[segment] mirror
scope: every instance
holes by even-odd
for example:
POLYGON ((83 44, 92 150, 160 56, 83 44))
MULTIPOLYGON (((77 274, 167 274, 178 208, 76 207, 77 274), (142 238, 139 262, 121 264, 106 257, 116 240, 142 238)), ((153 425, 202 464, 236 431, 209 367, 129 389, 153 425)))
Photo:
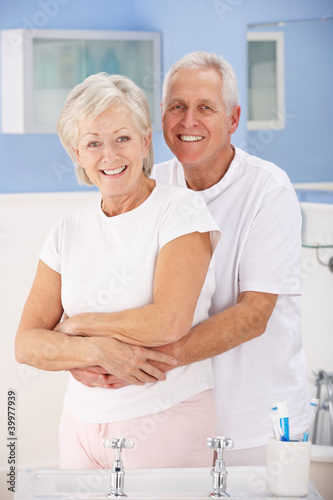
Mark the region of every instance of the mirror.
POLYGON ((333 17, 301 21, 294 21, 247 25, 249 71, 249 80, 248 125, 246 150, 250 153, 275 163, 286 171, 293 182, 310 182, 331 181, 333 169, 331 153, 331 145, 333 137, 333 76, 331 52, 333 45, 333 17), (279 33, 283 39, 283 47, 282 62, 283 66, 282 97, 283 108, 276 107, 273 112, 278 120, 271 120, 268 124, 254 125, 250 115, 253 111, 253 99, 251 95, 256 94, 259 113, 268 91, 263 82, 267 82, 273 87, 272 68, 273 64, 263 52, 263 43, 258 44, 257 56, 253 56, 253 40, 274 37, 279 33), (264 79, 263 72, 265 67, 272 72, 264 79), (257 62, 257 66, 253 68, 253 60, 260 58, 257 62))

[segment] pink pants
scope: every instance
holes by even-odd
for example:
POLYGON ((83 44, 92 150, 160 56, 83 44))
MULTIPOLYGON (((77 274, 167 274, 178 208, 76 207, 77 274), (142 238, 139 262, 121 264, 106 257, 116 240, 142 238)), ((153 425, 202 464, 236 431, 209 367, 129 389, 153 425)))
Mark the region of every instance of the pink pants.
POLYGON ((98 424, 81 421, 75 417, 64 407, 59 430, 60 462, 60 468, 75 469, 83 469, 110 468, 115 457, 114 450, 103 446, 104 438, 121 437, 134 441, 135 445, 133 449, 123 449, 122 458, 125 469, 142 468, 183 467, 207 467, 213 465, 213 452, 206 444, 206 438, 215 436, 216 428, 216 414, 214 394, 213 390, 206 390, 166 410, 153 414, 137 418, 122 421, 103 424, 98 424))

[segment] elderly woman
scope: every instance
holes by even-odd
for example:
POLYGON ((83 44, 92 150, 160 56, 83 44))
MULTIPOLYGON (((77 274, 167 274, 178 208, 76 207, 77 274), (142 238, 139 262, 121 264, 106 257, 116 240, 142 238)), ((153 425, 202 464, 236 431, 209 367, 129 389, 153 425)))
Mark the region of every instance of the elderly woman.
POLYGON ((166 376, 146 360, 158 360, 171 365, 176 363, 172 357, 143 348, 164 345, 183 337, 193 325, 207 318, 214 287, 212 255, 221 234, 199 195, 189 190, 159 184, 149 178, 153 160, 149 106, 141 90, 128 78, 116 75, 97 74, 88 78, 70 93, 58 120, 58 131, 61 141, 75 163, 79 180, 97 186, 102 196, 98 201, 63 218, 52 230, 42 249, 35 279, 23 312, 16 339, 16 356, 18 361, 45 370, 69 370, 94 366, 117 375, 117 367, 132 360, 127 379, 130 385, 117 390, 83 385, 70 375, 60 426, 60 466, 64 468, 109 468, 113 458, 103 446, 104 437, 122 436, 135 442, 135 447, 125 455, 126 468, 208 466, 213 458, 204 441, 215 432, 215 414, 212 373, 209 359, 171 370, 166 376))

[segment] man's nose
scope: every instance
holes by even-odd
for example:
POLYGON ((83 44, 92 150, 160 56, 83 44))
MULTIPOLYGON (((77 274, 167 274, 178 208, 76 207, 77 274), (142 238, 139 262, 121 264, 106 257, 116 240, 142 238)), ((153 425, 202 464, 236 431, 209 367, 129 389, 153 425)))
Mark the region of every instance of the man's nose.
POLYGON ((185 110, 181 121, 182 125, 186 128, 190 128, 197 124, 198 122, 196 111, 190 108, 189 108, 185 110))

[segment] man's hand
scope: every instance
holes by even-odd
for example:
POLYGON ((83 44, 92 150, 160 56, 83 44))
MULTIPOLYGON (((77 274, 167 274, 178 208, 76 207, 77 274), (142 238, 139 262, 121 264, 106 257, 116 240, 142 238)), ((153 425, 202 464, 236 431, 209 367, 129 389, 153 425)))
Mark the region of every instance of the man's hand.
MULTIPOLYGON (((69 371, 76 380, 90 387, 100 387, 112 389, 116 389, 124 387, 129 384, 129 383, 109 373, 102 366, 95 366, 84 369, 74 369, 69 371)), ((149 363, 161 373, 161 378, 158 379, 163 381, 162 374, 172 369, 176 366, 165 362, 169 359, 177 359, 177 366, 181 366, 180 358, 182 346, 182 338, 178 342, 155 348, 148 348, 144 351, 150 351, 150 358, 149 363)))
MULTIPOLYGON (((90 387, 120 388, 130 384, 140 385, 165 380, 166 376, 164 372, 176 366, 178 361, 172 356, 166 353, 155 351, 141 346, 133 345, 105 336, 95 337, 88 338, 93 347, 99 351, 100 355, 99 365, 93 366, 89 366, 83 369, 77 368, 69 370, 74 378, 78 381, 90 387)), ((80 315, 69 318, 65 315, 62 322, 56 325, 54 330, 71 336, 75 335, 86 336, 79 321, 80 315)))
POLYGON ((63 319, 63 320, 55 326, 54 330, 69 335, 79 335, 84 336, 85 334, 84 332, 80 332, 79 329, 79 323, 77 319, 81 316, 80 315, 76 315, 71 318, 69 318, 65 313, 63 319))
POLYGON ((99 359, 100 365, 81 369, 74 369, 70 370, 74 378, 84 384, 93 387, 97 386, 111 388, 119 388, 129 384, 142 385, 145 383, 153 383, 167 379, 164 371, 152 363, 161 363, 162 367, 174 368, 177 364, 177 360, 173 357, 167 354, 149 349, 139 346, 133 346, 114 339, 103 337, 95 339, 90 337, 90 340, 100 353, 99 359))
POLYGON ((70 372, 75 380, 89 387, 101 387, 111 389, 115 389, 123 387, 130 384, 122 380, 117 377, 106 372, 105 369, 99 366, 94 367, 88 367, 85 369, 78 369, 78 368, 70 370, 70 372))

